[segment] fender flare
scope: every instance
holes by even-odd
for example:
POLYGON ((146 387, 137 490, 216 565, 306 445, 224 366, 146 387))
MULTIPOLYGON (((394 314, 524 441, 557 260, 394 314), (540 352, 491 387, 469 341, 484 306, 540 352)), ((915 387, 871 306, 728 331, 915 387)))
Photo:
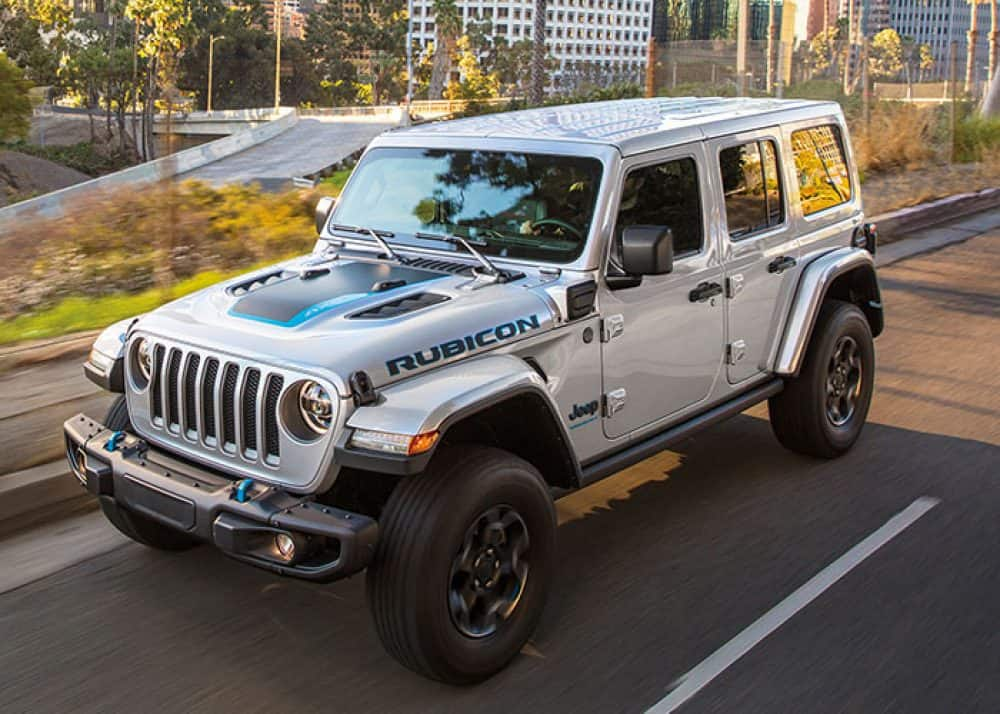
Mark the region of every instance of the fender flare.
POLYGON ((882 306, 873 257, 868 251, 858 248, 845 247, 831 251, 811 262, 802 272, 775 361, 774 373, 784 376, 796 376, 799 372, 821 307, 832 286, 840 277, 852 274, 863 295, 860 306, 868 319, 875 337, 882 331, 882 306))
POLYGON ((571 465, 573 484, 580 483, 581 470, 568 433, 544 379, 524 360, 509 354, 485 356, 444 367, 392 385, 379 391, 378 403, 356 409, 348 419, 335 447, 335 462, 341 466, 394 475, 412 475, 425 470, 436 450, 450 429, 477 414, 508 401, 526 396, 538 399, 557 430, 562 457, 571 465), (441 435, 431 450, 415 456, 399 456, 352 448, 350 438, 357 428, 409 435, 438 431, 441 435))

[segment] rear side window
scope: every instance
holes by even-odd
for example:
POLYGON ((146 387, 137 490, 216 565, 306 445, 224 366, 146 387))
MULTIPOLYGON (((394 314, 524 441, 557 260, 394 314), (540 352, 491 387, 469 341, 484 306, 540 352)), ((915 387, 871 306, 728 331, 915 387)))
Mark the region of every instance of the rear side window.
POLYGON ((634 225, 653 225, 670 227, 673 235, 675 257, 695 253, 701 250, 703 239, 702 213, 696 163, 693 158, 683 158, 659 164, 638 168, 629 172, 625 179, 616 227, 616 248, 620 247, 621 235, 626 227, 634 225))
POLYGON ((851 198, 851 186, 840 129, 834 125, 825 125, 792 132, 791 141, 798 178, 803 214, 808 215, 848 202, 851 198))
POLYGON ((780 180, 777 170, 776 152, 774 141, 753 141, 720 151, 719 160, 724 192, 728 230, 731 238, 739 239, 782 223, 784 219, 780 180))

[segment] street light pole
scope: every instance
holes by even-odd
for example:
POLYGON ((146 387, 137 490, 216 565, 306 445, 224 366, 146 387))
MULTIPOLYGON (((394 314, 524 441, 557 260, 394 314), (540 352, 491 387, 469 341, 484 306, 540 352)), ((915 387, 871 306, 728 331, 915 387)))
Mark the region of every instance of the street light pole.
POLYGON ((407 8, 408 8, 406 43, 407 88, 406 96, 407 112, 409 112, 413 99, 413 88, 414 84, 413 77, 413 68, 412 45, 413 39, 412 35, 413 29, 413 0, 408 0, 407 8))
POLYGON ((281 47, 281 18, 283 11, 283 0, 275 0, 275 23, 276 45, 275 82, 275 88, 274 92, 275 100, 275 110, 279 109, 281 100, 280 93, 281 47))
POLYGON ((210 35, 209 52, 208 77, 207 96, 207 102, 206 111, 211 113, 212 109, 213 81, 213 70, 214 48, 214 43, 225 38, 222 36, 218 36, 210 35))

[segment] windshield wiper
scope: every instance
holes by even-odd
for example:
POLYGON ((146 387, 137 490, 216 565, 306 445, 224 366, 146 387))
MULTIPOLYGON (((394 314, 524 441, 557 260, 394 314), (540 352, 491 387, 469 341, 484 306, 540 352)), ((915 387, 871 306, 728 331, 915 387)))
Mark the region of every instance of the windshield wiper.
POLYGON ((333 224, 330 229, 346 232, 370 236, 380 247, 388 257, 397 261, 404 264, 408 261, 398 254, 385 239, 394 237, 394 232, 359 226, 352 226, 341 224, 333 224))
POLYGON ((483 267, 486 273, 492 276, 500 282, 504 282, 510 277, 508 273, 500 269, 474 247, 471 242, 466 239, 456 235, 443 234, 420 232, 415 232, 414 237, 421 239, 442 241, 455 245, 461 246, 479 262, 483 267))

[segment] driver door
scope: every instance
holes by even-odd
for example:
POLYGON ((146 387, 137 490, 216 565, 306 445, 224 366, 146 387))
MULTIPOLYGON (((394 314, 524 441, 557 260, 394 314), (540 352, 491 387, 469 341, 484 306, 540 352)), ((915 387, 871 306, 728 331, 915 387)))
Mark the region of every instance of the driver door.
POLYGON ((604 433, 615 439, 659 421, 673 418, 707 400, 722 368, 724 351, 724 324, 723 269, 711 231, 710 181, 703 147, 700 143, 628 159, 609 257, 609 272, 620 266, 620 243, 623 229, 630 225, 668 226, 674 239, 674 266, 669 274, 643 276, 640 285, 612 290, 605 281, 600 303, 605 326, 602 345, 605 404, 604 433))

